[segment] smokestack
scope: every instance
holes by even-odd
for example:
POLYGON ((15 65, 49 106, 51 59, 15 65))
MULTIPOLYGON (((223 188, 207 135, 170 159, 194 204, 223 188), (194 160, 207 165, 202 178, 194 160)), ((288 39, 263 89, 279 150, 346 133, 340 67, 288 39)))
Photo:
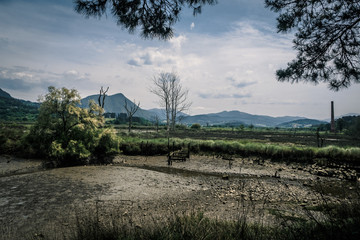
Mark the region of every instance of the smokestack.
POLYGON ((335 130, 335 126, 334 111, 334 103, 335 102, 331 101, 331 132, 335 132, 336 128, 335 130))

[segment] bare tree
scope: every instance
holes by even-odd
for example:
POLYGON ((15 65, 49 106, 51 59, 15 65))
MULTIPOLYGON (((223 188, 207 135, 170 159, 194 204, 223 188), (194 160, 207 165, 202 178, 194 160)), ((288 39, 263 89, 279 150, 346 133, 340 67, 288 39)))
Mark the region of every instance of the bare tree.
POLYGON ((99 106, 104 109, 105 100, 107 91, 109 90, 109 88, 108 86, 105 92, 102 86, 101 87, 100 92, 98 100, 99 106))
POLYGON ((188 89, 183 89, 181 84, 180 83, 180 79, 178 75, 174 73, 170 74, 172 75, 170 80, 171 96, 171 130, 175 130, 176 123, 179 119, 178 120, 179 113, 186 111, 190 108, 191 104, 192 103, 188 101, 187 95, 188 97, 188 89))
POLYGON ((154 87, 149 90, 160 98, 160 106, 164 108, 165 110, 166 117, 167 131, 174 130, 179 112, 183 112, 189 109, 191 103, 187 100, 188 90, 183 88, 181 84, 179 76, 175 73, 160 73, 158 76, 153 78, 154 87))
POLYGON ((133 106, 128 106, 127 101, 125 98, 125 103, 124 107, 127 112, 129 123, 128 131, 131 132, 132 123, 132 119, 134 115, 138 110, 140 105, 140 103, 139 101, 137 105, 135 100, 134 99, 134 104, 131 105, 133 106))
POLYGON ((164 108, 165 112, 167 131, 171 130, 170 129, 170 88, 168 80, 170 77, 170 73, 160 73, 159 76, 153 78, 153 81, 154 87, 149 90, 160 98, 159 103, 160 101, 160 108, 164 108))
POLYGON ((156 113, 152 118, 156 127, 156 132, 158 132, 159 128, 160 118, 156 113))

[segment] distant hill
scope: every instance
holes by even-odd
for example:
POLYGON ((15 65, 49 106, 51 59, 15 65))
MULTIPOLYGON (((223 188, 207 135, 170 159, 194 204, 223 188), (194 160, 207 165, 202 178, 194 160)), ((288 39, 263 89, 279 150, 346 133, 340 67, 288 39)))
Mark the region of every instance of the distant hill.
MULTIPOLYGON (((154 108, 152 109, 146 110, 151 113, 152 113, 153 116, 156 116, 157 115, 161 121, 166 120, 166 116, 165 109, 154 108)), ((178 115, 182 117, 185 117, 190 116, 188 114, 180 112, 178 115)))
POLYGON ((32 102, 14 98, 8 93, 0 89, 0 120, 5 121, 22 121, 35 120, 38 114, 40 104, 32 102))
POLYGON ((254 115, 238 111, 223 111, 223 112, 207 114, 188 116, 183 119, 182 122, 188 124, 198 123, 202 125, 227 125, 231 124, 238 125, 242 124, 246 125, 250 125, 268 127, 274 127, 282 123, 302 119, 302 117, 294 117, 290 116, 278 117, 274 117, 262 115, 254 115))
MULTIPOLYGON (((335 116, 335 120, 341 118, 351 116, 360 116, 360 114, 358 113, 346 113, 348 114, 344 114, 339 116, 335 116)), ((331 119, 329 118, 322 121, 331 122, 331 119)))
POLYGON ((10 94, 4 91, 0 88, 0 97, 7 98, 12 98, 10 94))
POLYGON ((300 120, 296 120, 279 124, 277 127, 284 128, 306 128, 322 124, 328 124, 328 122, 316 120, 314 119, 298 119, 300 120))
POLYGON ((152 109, 148 109, 147 111, 151 113, 154 116, 158 116, 161 121, 164 120, 166 120, 166 114, 164 109, 154 108, 152 109))
MULTIPOLYGON (((117 114, 122 113, 126 113, 125 106, 124 108, 125 102, 126 100, 127 102, 129 107, 135 106, 134 105, 134 103, 123 95, 122 93, 117 93, 119 94, 109 95, 111 96, 107 96, 106 95, 104 108, 105 112, 112 113, 112 112, 117 114)), ((138 111, 136 112, 134 116, 141 117, 142 117, 149 120, 153 118, 153 113, 143 109, 141 109, 141 104, 140 102, 140 107, 138 111)), ((99 95, 92 95, 87 97, 86 97, 81 100, 81 107, 87 108, 89 105, 89 100, 94 100, 97 104, 99 95)))

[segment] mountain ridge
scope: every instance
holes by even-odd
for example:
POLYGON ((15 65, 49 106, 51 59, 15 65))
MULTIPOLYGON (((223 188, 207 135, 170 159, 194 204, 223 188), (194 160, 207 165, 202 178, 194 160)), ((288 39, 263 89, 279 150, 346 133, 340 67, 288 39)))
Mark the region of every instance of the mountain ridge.
MULTIPOLYGON (((121 113, 126 113, 126 110, 124 106, 126 101, 128 105, 130 108, 135 106, 135 103, 128 99, 124 94, 120 93, 115 93, 117 94, 110 95, 106 95, 105 99, 104 110, 105 112, 112 113, 120 114, 121 113)), ((86 108, 88 107, 90 100, 94 100, 96 104, 97 103, 98 103, 99 94, 96 95, 91 95, 81 99, 81 107, 86 108)), ((138 111, 133 115, 137 117, 142 117, 149 120, 153 118, 154 117, 151 112, 148 112, 148 111, 141 108, 141 103, 138 111)))
MULTIPOLYGON (((217 113, 213 113, 193 115, 182 114, 182 118, 180 122, 189 125, 196 123, 203 125, 220 125, 235 126, 243 124, 244 125, 252 125, 262 127, 280 127, 288 125, 288 127, 294 126, 309 125, 311 121, 312 124, 330 122, 325 120, 310 119, 308 118, 296 116, 289 116, 273 117, 265 115, 257 115, 239 111, 237 110, 232 110, 230 111, 222 111, 217 113)), ((10 94, 0 88, 0 99, 2 103, 1 111, 3 116, 11 116, 16 112, 20 112, 16 115, 17 119, 22 113, 26 114, 37 115, 37 112, 40 105, 39 103, 13 98, 10 94)), ((112 95, 106 95, 104 109, 105 107, 105 112, 126 113, 124 106, 126 100, 129 106, 133 107, 134 103, 121 93, 117 93, 112 95)), ((140 107, 135 116, 142 117, 149 120, 154 120, 157 114, 161 120, 165 119, 164 110, 157 108, 147 110, 140 107)), ((95 94, 81 99, 81 106, 85 108, 88 107, 89 101, 94 100, 97 104, 99 95, 95 94)), ((360 115, 355 113, 349 113, 339 117, 347 116, 360 115)))
POLYGON ((13 98, 10 94, 0 88, 0 97, 9 98, 13 98))
POLYGON ((224 111, 216 113, 204 114, 188 116, 181 121, 188 124, 198 123, 202 125, 222 125, 229 124, 233 123, 233 125, 240 125, 242 124, 247 125, 252 125, 262 127, 273 127, 279 124, 296 120, 301 119, 306 119, 303 117, 291 116, 273 117, 265 115, 256 115, 238 111, 236 109, 231 111, 224 111))

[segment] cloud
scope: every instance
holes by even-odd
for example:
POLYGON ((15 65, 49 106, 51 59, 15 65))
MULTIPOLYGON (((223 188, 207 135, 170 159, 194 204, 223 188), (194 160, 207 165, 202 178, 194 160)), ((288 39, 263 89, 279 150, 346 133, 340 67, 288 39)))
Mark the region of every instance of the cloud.
POLYGON ((134 66, 138 66, 137 67, 141 66, 141 64, 139 64, 138 60, 134 59, 131 59, 127 61, 127 64, 134 66))
POLYGON ((183 44, 187 42, 188 39, 187 38, 185 35, 178 35, 180 36, 176 36, 169 40, 170 43, 174 49, 175 50, 180 50, 183 44))
POLYGON ((66 83, 80 82, 83 81, 88 82, 90 75, 88 74, 81 74, 75 70, 68 70, 61 74, 56 73, 52 72, 35 69, 30 68, 21 66, 15 66, 11 68, 4 67, 0 67, 0 85, 4 88, 14 90, 30 91, 32 89, 41 88, 45 89, 51 85, 58 86, 60 82, 62 85, 66 83))
POLYGON ((0 37, 0 48, 2 48, 6 49, 10 43, 10 40, 8 38, 0 37))
POLYGON ((171 49, 167 48, 163 48, 159 49, 159 48, 148 47, 143 49, 139 49, 133 53, 131 59, 130 58, 126 63, 133 66, 137 66, 150 65, 161 67, 166 65, 170 65, 176 63, 178 57, 173 54, 170 54, 171 50, 171 49))
POLYGON ((77 71, 78 70, 71 70, 65 71, 61 76, 63 80, 70 82, 76 81, 77 82, 86 82, 90 81, 90 75, 91 74, 87 73, 82 74, 77 71))
POLYGON ((236 93, 232 94, 226 93, 199 93, 198 96, 204 99, 226 99, 231 98, 235 99, 250 98, 252 95, 249 93, 244 94, 236 93))
POLYGON ((234 77, 227 77, 226 80, 230 81, 231 85, 237 88, 243 88, 253 85, 257 84, 257 81, 247 80, 239 80, 234 77))

